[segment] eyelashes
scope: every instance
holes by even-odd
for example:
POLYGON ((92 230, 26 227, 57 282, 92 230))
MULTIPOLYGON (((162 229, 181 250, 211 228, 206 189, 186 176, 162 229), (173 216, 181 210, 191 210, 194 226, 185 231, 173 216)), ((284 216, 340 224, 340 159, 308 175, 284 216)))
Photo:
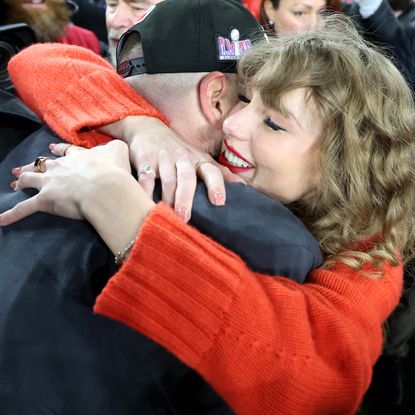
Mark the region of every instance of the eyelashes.
POLYGON ((264 120, 264 124, 268 127, 275 131, 287 131, 287 130, 281 127, 276 123, 269 117, 266 117, 264 120))
POLYGON ((246 96, 241 93, 237 93, 239 94, 237 96, 240 101, 248 104, 251 102, 246 96))
MULTIPOLYGON (((287 131, 287 130, 281 127, 276 123, 269 117, 266 117, 263 121, 265 125, 274 131, 287 131)), ((248 104, 252 101, 251 100, 241 93, 238 93, 237 98, 242 102, 248 104)))

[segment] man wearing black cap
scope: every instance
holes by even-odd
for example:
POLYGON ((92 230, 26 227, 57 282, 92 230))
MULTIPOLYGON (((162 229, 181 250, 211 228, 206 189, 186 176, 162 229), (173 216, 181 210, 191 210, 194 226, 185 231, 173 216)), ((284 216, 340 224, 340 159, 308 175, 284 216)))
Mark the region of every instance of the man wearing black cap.
MULTIPOLYGON (((96 296, 114 271, 113 257, 86 223, 37 214, 9 227, 0 227, 1 267, 4 273, 0 287, 0 296, 5 299, 0 305, 0 383, 0 403, 5 414, 55 413, 62 414, 193 414, 229 413, 227 407, 197 375, 155 344, 118 323, 93 315, 91 310, 96 296)), ((254 18, 244 9, 230 0, 190 1, 163 2, 149 13, 139 25, 149 24, 159 10, 168 10, 173 4, 193 3, 191 10, 202 8, 200 27, 219 12, 223 27, 207 27, 201 32, 192 32, 195 48, 190 51, 191 43, 181 37, 185 25, 196 23, 180 20, 177 13, 171 18, 171 36, 162 48, 161 19, 157 31, 150 31, 159 50, 166 50, 166 55, 152 62, 145 41, 148 32, 138 26, 126 36, 120 47, 120 67, 132 82, 143 83, 149 94, 156 94, 161 83, 167 88, 181 87, 180 94, 160 99, 160 104, 177 111, 179 120, 169 119, 184 136, 207 138, 213 133, 218 141, 222 138, 221 121, 235 99, 235 86, 229 81, 235 74, 224 75, 220 70, 234 72, 237 55, 249 42, 245 31, 256 26, 254 18), (176 70, 198 71, 181 74, 174 83, 175 74, 148 74, 158 68, 168 69, 170 65, 176 65, 176 70), (140 34, 143 41, 143 55, 137 54, 137 38, 140 34), (187 63, 176 60, 176 53, 188 58, 187 63), (186 88, 180 84, 187 74, 190 78, 186 88), (214 46, 206 45, 203 39, 209 36, 214 46), (239 52, 235 46, 237 36, 235 29, 239 31, 239 52), (237 15, 225 15, 224 10, 233 10, 237 15), (195 118, 190 126, 187 122, 191 113, 195 118), (207 96, 199 101, 199 92, 207 96), (175 45, 178 52, 168 49, 175 45), (136 70, 144 73, 135 76, 136 70)), ((214 208, 207 202, 203 188, 198 187, 192 219, 194 224, 240 254, 255 270, 293 277, 302 282, 311 267, 317 266, 321 258, 316 243, 293 215, 281 205, 245 186, 232 186, 227 189, 228 202, 225 208, 214 208)), ((43 129, 14 148, 1 165, 0 211, 2 212, 34 193, 12 192, 7 184, 12 180, 11 169, 48 153, 47 144, 56 140, 47 129, 43 129)), ((48 80, 51 93, 55 81, 64 82, 74 68, 80 82, 84 79, 74 64, 65 58, 66 70, 60 69, 60 80, 53 76, 48 80)), ((105 104, 118 95, 109 90, 111 83, 99 91, 107 95, 94 102, 105 104)), ((68 83, 66 92, 82 99, 91 98, 88 90, 73 90, 68 83)), ((38 45, 34 52, 40 65, 46 64, 40 52, 52 45, 38 45)), ((37 69, 32 67, 33 71, 20 73, 33 83, 37 69)), ((67 102, 64 112, 74 114, 76 109, 67 102)), ((102 74, 87 72, 87 79, 97 76, 103 81, 102 74)), ((62 104, 49 96, 48 101, 57 107, 62 104)), ((126 83, 117 77, 114 87, 126 83)), ((84 59, 92 54, 82 51, 80 56, 84 59)), ((91 108, 78 101, 79 108, 91 108)), ((102 62, 93 56, 99 68, 102 62)), ((61 51, 75 50, 64 46, 61 51)), ((61 125, 66 122, 61 112, 61 125)))

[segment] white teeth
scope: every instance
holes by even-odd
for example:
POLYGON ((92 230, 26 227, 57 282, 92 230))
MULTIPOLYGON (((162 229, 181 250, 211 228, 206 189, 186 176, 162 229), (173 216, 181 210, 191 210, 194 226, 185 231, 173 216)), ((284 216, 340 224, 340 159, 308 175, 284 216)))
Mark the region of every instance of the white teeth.
POLYGON ((234 166, 239 167, 250 168, 254 167, 252 165, 246 162, 238 157, 228 149, 225 149, 224 155, 227 161, 234 166))

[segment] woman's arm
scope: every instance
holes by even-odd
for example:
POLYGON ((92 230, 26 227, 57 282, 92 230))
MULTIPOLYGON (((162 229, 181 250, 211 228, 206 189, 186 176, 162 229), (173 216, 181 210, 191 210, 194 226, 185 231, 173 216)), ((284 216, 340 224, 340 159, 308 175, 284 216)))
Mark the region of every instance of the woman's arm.
MULTIPOLYGON (((131 162, 136 171, 150 166, 154 169, 155 175, 161 179, 163 191, 163 200, 170 205, 174 205, 177 212, 191 212, 196 174, 205 182, 211 203, 217 205, 223 204, 225 200, 224 176, 227 180, 237 181, 236 177, 223 167, 219 167, 209 155, 185 143, 167 125, 167 120, 122 79, 118 75, 110 64, 92 52, 79 47, 56 44, 38 44, 27 48, 11 59, 9 66, 9 73, 21 98, 32 109, 59 135, 68 142, 89 148, 116 138, 124 141, 129 145, 131 162), (184 165, 192 167, 184 169, 179 161, 183 154, 189 161, 184 165), (204 165, 196 172, 194 166, 207 159, 208 164, 204 165)), ((154 175, 141 175, 140 182, 150 196, 154 193, 154 175)))
POLYGON ((11 59, 8 68, 10 76, 21 99, 60 136, 68 142, 86 147, 90 147, 108 141, 109 137, 92 129, 120 120, 130 115, 144 115, 157 118, 165 122, 165 118, 146 101, 142 98, 123 80, 116 73, 113 67, 102 58, 90 51, 80 47, 57 44, 36 44, 25 49, 11 59))
POLYGON ((129 258, 120 270, 110 281, 96 302, 95 311, 120 321, 158 342, 187 364, 195 369, 214 387, 238 414, 320 414, 324 413, 355 414, 370 381, 373 365, 380 354, 382 346, 382 324, 399 300, 403 268, 385 265, 385 277, 381 280, 373 280, 352 270, 343 264, 327 270, 318 269, 311 273, 308 284, 300 285, 278 277, 265 276, 251 272, 239 258, 211 240, 177 220, 167 207, 158 204, 145 220, 129 258))

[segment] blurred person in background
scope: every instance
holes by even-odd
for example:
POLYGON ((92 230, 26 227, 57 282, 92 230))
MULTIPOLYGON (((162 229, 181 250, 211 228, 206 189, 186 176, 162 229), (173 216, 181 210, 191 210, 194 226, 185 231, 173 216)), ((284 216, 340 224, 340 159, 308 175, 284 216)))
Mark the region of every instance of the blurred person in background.
POLYGON ((305 30, 312 30, 321 20, 322 15, 328 11, 341 11, 341 4, 339 0, 245 0, 243 4, 257 17, 264 28, 272 30, 280 34, 305 30))
POLYGON ((37 37, 40 42, 56 42, 81 46, 88 48, 99 54, 101 50, 98 39, 94 33, 86 29, 76 26, 71 23, 71 11, 75 10, 71 1, 69 5, 65 0, 1 0, 4 4, 5 11, 1 19, 0 24, 25 23, 31 27, 35 32, 37 37))
POLYGON ((388 0, 389 3, 399 21, 403 26, 410 25, 414 25, 415 17, 415 2, 412 0, 388 0))
POLYGON ((354 0, 358 6, 359 20, 364 36, 374 43, 386 46, 387 50, 393 59, 398 69, 402 72, 414 92, 415 90, 415 25, 411 24, 403 25, 392 9, 387 0, 354 0))
POLYGON ((107 0, 106 3, 107 6, 106 11, 106 23, 108 35, 108 57, 112 65, 116 67, 116 48, 118 41, 123 34, 141 18, 150 7, 158 3, 163 0, 107 0))
POLYGON ((77 25, 85 28, 94 32, 98 38, 101 42, 107 44, 107 31, 105 22, 106 0, 70 0, 77 4, 78 10, 73 16, 72 19, 73 23, 77 25))

